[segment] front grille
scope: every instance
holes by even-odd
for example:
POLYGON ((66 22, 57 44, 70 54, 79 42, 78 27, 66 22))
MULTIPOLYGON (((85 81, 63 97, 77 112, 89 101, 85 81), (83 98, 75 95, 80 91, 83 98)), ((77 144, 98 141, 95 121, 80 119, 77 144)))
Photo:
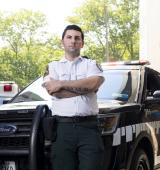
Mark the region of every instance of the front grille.
POLYGON ((0 149, 4 149, 5 148, 10 149, 15 148, 17 149, 22 148, 26 149, 24 148, 28 148, 29 144, 29 138, 27 137, 4 137, 0 139, 0 149))
POLYGON ((30 140, 31 129, 32 125, 32 121, 34 113, 34 111, 30 112, 26 114, 27 113, 17 113, 15 110, 15 112, 4 114, 0 114, 0 124, 6 124, 13 125, 17 127, 17 129, 15 133, 5 135, 5 133, 0 134, 0 150, 3 149, 24 149, 29 148, 30 140))

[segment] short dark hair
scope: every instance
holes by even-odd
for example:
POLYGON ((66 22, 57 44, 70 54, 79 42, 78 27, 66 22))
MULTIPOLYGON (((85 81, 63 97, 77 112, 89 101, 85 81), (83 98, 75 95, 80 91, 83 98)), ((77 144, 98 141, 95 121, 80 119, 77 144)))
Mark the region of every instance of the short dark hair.
POLYGON ((68 25, 64 30, 62 34, 62 40, 63 40, 67 30, 75 30, 81 32, 81 36, 83 41, 84 41, 84 34, 82 30, 79 26, 75 25, 68 25))

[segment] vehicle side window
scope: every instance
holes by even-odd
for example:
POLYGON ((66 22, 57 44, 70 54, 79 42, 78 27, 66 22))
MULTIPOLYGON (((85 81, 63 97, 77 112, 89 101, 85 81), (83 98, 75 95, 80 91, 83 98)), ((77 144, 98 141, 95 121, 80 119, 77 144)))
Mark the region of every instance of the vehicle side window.
POLYGON ((149 69, 147 75, 147 97, 153 96, 154 91, 159 90, 160 90, 160 74, 157 72, 151 69, 149 69))

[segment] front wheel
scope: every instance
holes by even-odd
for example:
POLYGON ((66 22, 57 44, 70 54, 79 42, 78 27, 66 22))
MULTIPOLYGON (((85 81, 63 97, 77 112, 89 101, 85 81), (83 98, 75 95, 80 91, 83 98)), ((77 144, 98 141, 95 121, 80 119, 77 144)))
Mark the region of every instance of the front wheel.
POLYGON ((132 160, 130 170, 151 170, 150 163, 147 155, 143 149, 138 148, 135 152, 132 160))

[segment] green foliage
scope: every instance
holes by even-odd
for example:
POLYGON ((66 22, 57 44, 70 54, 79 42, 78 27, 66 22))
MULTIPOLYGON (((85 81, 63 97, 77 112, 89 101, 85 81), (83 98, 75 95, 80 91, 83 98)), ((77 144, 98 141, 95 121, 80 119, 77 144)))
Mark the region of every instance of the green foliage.
POLYGON ((44 30, 44 26, 46 25, 46 19, 44 15, 38 12, 34 12, 26 10, 24 10, 5 16, 1 15, 0 19, 2 24, 0 26, 0 35, 3 42, 1 46, 0 55, 0 70, 1 68, 0 79, 3 80, 13 80, 17 82, 21 88, 27 84, 40 75, 43 75, 45 68, 49 61, 54 60, 59 58, 62 53, 60 46, 60 41, 57 36, 52 37, 47 34, 44 30))
POLYGON ((75 24, 79 24, 85 32, 86 36, 86 45, 87 47, 85 53, 86 53, 96 59, 95 55, 99 55, 98 60, 102 61, 111 60, 129 60, 138 59, 139 49, 138 22, 139 24, 138 17, 138 0, 134 0, 130 1, 126 0, 86 0, 82 6, 75 10, 75 15, 67 18, 68 21, 75 24), (105 56, 107 55, 106 50, 108 49, 109 56, 105 56))

